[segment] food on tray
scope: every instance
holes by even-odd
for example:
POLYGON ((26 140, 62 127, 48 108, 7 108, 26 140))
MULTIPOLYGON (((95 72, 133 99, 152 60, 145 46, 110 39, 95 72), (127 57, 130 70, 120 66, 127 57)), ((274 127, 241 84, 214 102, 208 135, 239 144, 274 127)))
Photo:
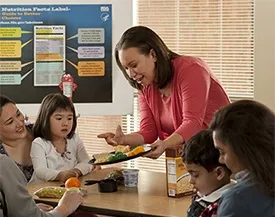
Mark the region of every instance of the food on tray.
POLYGON ((92 163, 97 164, 101 163, 105 163, 112 162, 124 159, 126 159, 129 157, 135 156, 146 151, 149 151, 151 147, 138 146, 134 148, 132 149, 134 150, 130 150, 129 146, 117 145, 119 146, 114 146, 114 151, 109 153, 102 153, 93 155, 93 159, 92 163))
POLYGON ((108 161, 108 159, 111 154, 109 153, 101 153, 99 154, 94 154, 93 157, 95 158, 95 162, 93 163, 100 163, 108 161))
POLYGON ((121 152, 116 152, 115 154, 113 153, 107 153, 109 154, 104 153, 104 155, 99 155, 101 154, 95 155, 94 156, 95 160, 94 163, 99 163, 118 160, 125 158, 127 158, 127 155, 121 152))
POLYGON ((112 156, 109 156, 108 161, 112 161, 119 160, 125 158, 127 158, 127 155, 121 152, 116 152, 118 153, 114 153, 116 154, 112 156))
POLYGON ((59 187, 46 187, 42 188, 35 192, 34 194, 40 198, 61 198, 63 195, 67 190, 67 188, 59 187))
POLYGON ((102 158, 109 157, 107 156, 111 153, 107 152, 106 152, 104 153, 94 154, 93 156, 97 159, 102 158))
POLYGON ((126 146, 122 145, 116 145, 118 146, 114 146, 115 153, 120 152, 125 153, 130 152, 130 148, 127 144, 126 146))
POLYGON ((56 187, 44 187, 38 190, 39 191, 34 192, 34 195, 38 196, 40 198, 53 198, 60 199, 66 191, 71 191, 80 192, 83 196, 87 195, 87 190, 86 190, 82 188, 74 188, 56 187))
POLYGON ((145 150, 143 146, 138 146, 131 151, 127 153, 127 155, 128 157, 136 155, 140 153, 145 152, 145 150))

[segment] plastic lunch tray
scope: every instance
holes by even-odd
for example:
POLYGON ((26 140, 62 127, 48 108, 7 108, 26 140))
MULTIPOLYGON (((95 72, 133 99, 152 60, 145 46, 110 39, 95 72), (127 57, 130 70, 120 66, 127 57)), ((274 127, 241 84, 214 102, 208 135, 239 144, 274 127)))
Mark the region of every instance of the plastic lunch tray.
MULTIPOLYGON (((130 160, 144 155, 151 151, 151 149, 150 145, 143 145, 143 146, 145 150, 145 152, 139 153, 136 155, 120 159, 112 161, 108 161, 99 163, 94 163, 96 159, 94 158, 92 158, 89 162, 90 164, 97 165, 106 165, 118 163, 130 160)), ((114 154, 114 152, 110 152, 110 154, 114 154)), ((133 148, 135 148, 134 146, 133 148)))

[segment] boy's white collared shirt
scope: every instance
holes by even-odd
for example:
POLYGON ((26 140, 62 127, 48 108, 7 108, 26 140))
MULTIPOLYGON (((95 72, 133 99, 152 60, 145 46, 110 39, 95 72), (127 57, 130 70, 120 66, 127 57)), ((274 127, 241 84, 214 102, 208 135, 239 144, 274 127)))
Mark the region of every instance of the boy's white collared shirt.
POLYGON ((198 192, 197 193, 200 198, 196 199, 197 202, 204 201, 212 203, 216 201, 221 198, 224 193, 225 193, 230 189, 236 184, 236 181, 234 180, 230 180, 232 181, 228 184, 223 186, 210 194, 206 196, 204 196, 198 192))

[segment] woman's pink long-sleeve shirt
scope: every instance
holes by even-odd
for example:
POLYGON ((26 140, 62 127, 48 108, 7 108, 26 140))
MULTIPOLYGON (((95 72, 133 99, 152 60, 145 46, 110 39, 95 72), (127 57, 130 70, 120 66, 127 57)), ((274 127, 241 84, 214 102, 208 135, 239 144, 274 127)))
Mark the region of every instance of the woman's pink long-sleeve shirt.
MULTIPOLYGON (((215 112, 220 108, 230 103, 230 101, 226 93, 219 82, 215 77, 213 73, 206 63, 201 59, 188 56, 180 56, 171 61, 174 68, 174 74, 171 83, 171 94, 170 92, 171 102, 170 115, 162 116, 162 120, 166 118, 172 119, 174 129, 169 130, 180 134, 183 138, 186 141, 199 131, 207 128, 215 112)), ((143 90, 139 92, 139 102, 141 119, 139 132, 144 138, 144 143, 152 143, 159 138, 163 140, 169 136, 165 131, 163 133, 160 118, 160 109, 163 105, 161 100, 160 91, 154 83, 143 88, 143 90)))

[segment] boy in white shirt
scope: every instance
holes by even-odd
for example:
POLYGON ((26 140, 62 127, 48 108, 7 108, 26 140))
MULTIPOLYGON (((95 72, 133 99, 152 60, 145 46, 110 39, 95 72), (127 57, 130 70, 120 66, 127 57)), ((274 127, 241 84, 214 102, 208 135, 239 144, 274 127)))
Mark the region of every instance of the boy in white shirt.
POLYGON ((190 177, 190 183, 193 185, 197 192, 193 197, 192 203, 188 210, 188 217, 215 217, 217 213, 218 206, 221 196, 236 183, 230 181, 230 177, 231 173, 229 169, 224 165, 219 163, 219 151, 215 147, 213 142, 212 133, 210 130, 203 130, 188 140, 184 148, 183 159, 186 165, 186 167, 191 176, 190 177))

